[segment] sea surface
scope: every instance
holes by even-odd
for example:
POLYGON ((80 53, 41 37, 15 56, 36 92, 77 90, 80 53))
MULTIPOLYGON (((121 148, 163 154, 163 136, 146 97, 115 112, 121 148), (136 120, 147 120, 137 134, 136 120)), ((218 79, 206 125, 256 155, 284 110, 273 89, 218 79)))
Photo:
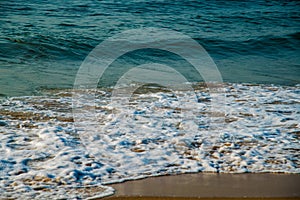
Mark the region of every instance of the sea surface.
MULTIPOLYGON (((62 1, 58 0, 48 1, 39 1, 31 0, 27 1, 15 0, 13 1, 0 1, 0 86, 0 92, 2 96, 15 96, 36 94, 42 88, 72 88, 77 71, 81 63, 91 50, 104 40, 116 34, 130 29, 151 27, 171 29, 180 32, 193 38, 206 49, 218 66, 225 82, 260 83, 287 85, 299 84, 300 77, 300 6, 299 1, 194 1, 139 1, 109 1, 87 0, 62 1)), ((183 69, 187 67, 186 63, 165 53, 157 54, 149 52, 147 57, 143 56, 143 51, 133 53, 128 53, 126 58, 120 58, 115 65, 128 66, 142 64, 153 60, 183 69)), ((190 81, 201 81, 201 77, 195 77, 191 74, 186 74, 190 81)))
MULTIPOLYGON (((110 195, 115 192, 110 183, 163 175, 187 173, 300 173, 300 5, 299 1, 144 1, 114 1, 78 0, 70 1, 16 0, 12 1, 0 1, 0 192, 0 199, 85 199, 110 195), (128 52, 114 61, 106 70, 95 87, 87 88, 73 87, 78 70, 88 55, 91 61, 100 54, 88 54, 99 44, 121 33, 124 40, 132 37, 130 29, 147 30, 171 30, 193 39, 207 51, 219 70, 222 82, 204 82, 206 77, 201 77, 185 59, 166 51, 148 48, 128 52), (157 84, 142 85, 138 81, 126 82, 134 72, 141 72, 138 80, 151 77, 153 81, 165 76, 164 82, 170 81, 170 88, 157 84), (186 80, 180 87, 173 83, 173 77, 167 77, 176 70, 179 78, 186 80), (151 64, 156 63, 154 72, 151 64)), ((181 51, 183 55, 190 55, 193 51, 185 46, 181 51)), ((161 34, 158 41, 168 41, 170 35, 161 34)), ((105 56, 120 49, 112 49, 101 56, 106 60, 105 56)), ((145 40, 154 40, 145 33, 145 40)))

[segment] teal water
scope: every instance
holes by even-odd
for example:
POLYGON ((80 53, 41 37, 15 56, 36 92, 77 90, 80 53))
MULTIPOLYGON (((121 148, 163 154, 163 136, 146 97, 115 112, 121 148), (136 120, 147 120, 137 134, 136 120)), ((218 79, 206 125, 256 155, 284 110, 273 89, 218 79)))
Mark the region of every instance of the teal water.
MULTIPOLYGON (((94 47, 107 38, 123 31, 135 28, 147 27, 168 28, 185 34, 194 39, 206 49, 216 63, 225 82, 258 83, 284 85, 293 85, 300 83, 300 1, 249 1, 245 2, 235 1, 158 1, 150 3, 146 1, 99 1, 93 0, 57 1, 39 1, 35 0, 23 1, 18 0, 10 2, 0 1, 0 96, 34 95, 44 88, 72 88, 78 70, 82 61, 94 47)), ((124 71, 128 67, 154 61, 171 66, 182 71, 189 81, 201 81, 201 77, 195 76, 189 65, 182 59, 166 52, 161 52, 153 50, 141 50, 136 52, 131 52, 120 58, 111 66, 112 72, 107 71, 109 75, 100 81, 99 85, 107 85, 115 83, 119 75, 113 71, 124 71)))

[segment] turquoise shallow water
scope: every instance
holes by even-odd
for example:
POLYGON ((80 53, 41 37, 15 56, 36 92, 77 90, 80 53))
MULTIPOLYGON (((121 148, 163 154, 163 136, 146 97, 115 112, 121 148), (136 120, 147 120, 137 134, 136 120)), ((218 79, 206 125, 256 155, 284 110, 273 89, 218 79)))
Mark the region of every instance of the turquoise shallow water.
MULTIPOLYGON (((300 34, 299 30, 300 20, 300 5, 298 1, 282 1, 278 2, 262 1, 249 1, 245 2, 231 1, 212 1, 208 2, 194 1, 158 1, 154 2, 140 1, 100 1, 92 0, 84 1, 80 0, 70 1, 40 1, 30 0, 25 2, 16 0, 12 2, 0 1, 0 67, 0 96, 7 96, 31 95, 37 93, 42 88, 72 88, 75 77, 81 63, 88 54, 94 47, 107 38, 123 31, 135 28, 148 27, 167 28, 180 32, 193 38, 206 49, 218 66, 225 82, 260 83, 283 85, 292 85, 299 84, 300 76, 300 34)), ((182 72, 189 81, 201 81, 200 76, 195 76, 189 65, 184 60, 169 53, 153 50, 141 50, 127 54, 112 64, 112 71, 98 84, 107 85, 115 83, 121 71, 131 67, 153 61, 169 65, 182 72)))

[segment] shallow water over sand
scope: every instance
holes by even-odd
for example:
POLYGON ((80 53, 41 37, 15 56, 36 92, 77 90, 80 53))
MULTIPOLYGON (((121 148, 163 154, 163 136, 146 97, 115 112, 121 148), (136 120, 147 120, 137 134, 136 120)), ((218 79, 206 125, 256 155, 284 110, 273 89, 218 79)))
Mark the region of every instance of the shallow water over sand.
MULTIPOLYGON (((90 121, 80 121, 84 126, 75 126, 72 110, 72 92, 68 90, 56 90, 44 91, 43 96, 27 96, 2 99, 0 106, 0 138, 1 144, 0 177, 0 192, 6 197, 17 197, 22 194, 25 198, 57 198, 65 195, 66 188, 71 188, 90 186, 159 175, 193 172, 240 173, 250 172, 255 173, 269 172, 292 173, 300 173, 299 145, 300 95, 300 86, 284 86, 237 84, 225 84, 226 106, 217 110, 210 106, 210 97, 206 87, 201 84, 195 84, 195 93, 183 91, 177 91, 169 92, 159 88, 143 89, 133 95, 128 107, 111 107, 110 103, 111 89, 96 89, 96 110, 97 126, 90 121), (184 97, 188 100, 186 104, 178 103, 178 97, 184 97), (197 99, 191 98, 196 94, 197 99)), ((83 193, 66 194, 69 198, 82 197, 83 193)), ((100 195, 110 194, 112 190, 108 189, 103 192, 99 191, 100 195)), ((90 105, 86 105, 86 112, 91 109, 90 105)))

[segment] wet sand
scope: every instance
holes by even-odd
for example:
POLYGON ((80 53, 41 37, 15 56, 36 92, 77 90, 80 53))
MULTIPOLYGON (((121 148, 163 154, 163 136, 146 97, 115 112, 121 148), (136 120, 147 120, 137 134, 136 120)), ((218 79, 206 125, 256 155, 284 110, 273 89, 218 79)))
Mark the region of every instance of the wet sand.
POLYGON ((245 199, 243 198, 252 199, 300 199, 300 174, 272 174, 268 173, 262 174, 221 174, 199 173, 197 174, 189 174, 170 176, 153 177, 139 180, 129 181, 124 183, 112 184, 111 186, 116 189, 115 195, 104 199, 116 200, 118 199, 133 200, 165 200, 200 199, 245 199))

